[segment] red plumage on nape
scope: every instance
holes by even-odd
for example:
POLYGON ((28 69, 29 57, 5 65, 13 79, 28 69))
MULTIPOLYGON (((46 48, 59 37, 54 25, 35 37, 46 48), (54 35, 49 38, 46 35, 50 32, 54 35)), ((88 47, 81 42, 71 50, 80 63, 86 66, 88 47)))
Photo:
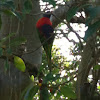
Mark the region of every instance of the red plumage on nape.
POLYGON ((39 19, 36 25, 37 28, 39 28, 43 26, 45 24, 52 26, 52 23, 49 18, 45 17, 43 17, 39 19))

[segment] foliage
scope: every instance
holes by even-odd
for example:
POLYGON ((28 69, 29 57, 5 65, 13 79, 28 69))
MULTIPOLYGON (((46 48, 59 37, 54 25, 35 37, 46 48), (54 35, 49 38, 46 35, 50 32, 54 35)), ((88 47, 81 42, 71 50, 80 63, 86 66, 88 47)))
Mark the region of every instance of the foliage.
POLYGON ((17 12, 13 1, 0 1, 0 7, 1 5, 0 12, 10 16, 16 16, 21 22, 22 18, 21 14, 17 12), (3 8, 3 9, 2 10, 2 8, 3 8))
POLYGON ((31 12, 32 8, 32 1, 30 0, 26 0, 24 3, 23 11, 25 14, 29 14, 31 12))
POLYGON ((69 85, 66 85, 61 87, 61 92, 64 96, 69 98, 76 99, 76 96, 73 90, 69 85))
POLYGON ((95 22, 91 25, 90 24, 86 32, 84 39, 86 40, 91 36, 97 32, 97 31, 100 27, 100 20, 99 20, 95 22))
POLYGON ((43 59, 42 64, 40 68, 40 72, 38 73, 38 77, 41 72, 43 73, 43 76, 39 76, 43 79, 43 81, 39 81, 40 79, 35 78, 33 82, 33 85, 31 86, 36 87, 34 86, 38 87, 38 91, 34 89, 34 93, 32 94, 31 93, 31 89, 27 88, 27 91, 22 95, 26 98, 27 97, 27 99, 24 100, 31 100, 33 99, 29 99, 34 94, 34 99, 38 98, 37 97, 37 93, 39 98, 39 94, 40 92, 43 97, 44 95, 43 99, 44 97, 44 100, 48 100, 45 98, 49 98, 53 100, 55 100, 59 97, 60 99, 62 95, 64 99, 65 98, 67 97, 69 98, 76 99, 75 87, 76 82, 73 80, 74 79, 72 73, 74 72, 70 73, 70 70, 70 69, 74 69, 72 67, 74 63, 67 65, 67 66, 66 68, 66 63, 63 63, 67 61, 65 57, 61 55, 59 51, 61 49, 59 49, 55 46, 54 45, 52 52, 52 72, 53 73, 49 72, 49 70, 46 59, 45 56, 46 58, 45 51, 43 54, 43 59), (66 71, 64 76, 63 77, 61 71, 67 69, 69 70, 69 71, 66 71), (72 79, 72 80, 73 81, 69 81, 68 79, 72 79), (29 98, 27 96, 28 95, 30 95, 29 98), (59 60, 59 58, 61 59, 63 60, 59 60), (42 71, 41 69, 42 67, 42 71))
MULTIPOLYGON (((12 55, 12 51, 11 48, 13 48, 17 47, 23 43, 27 42, 25 41, 27 40, 23 37, 17 37, 10 40, 12 41, 8 42, 7 43, 8 40, 16 35, 16 33, 9 33, 8 36, 5 37, 0 40, 0 56, 3 57, 1 56, 6 56, 5 65, 5 69, 6 71, 9 67, 9 62, 8 64, 9 60, 9 57, 8 56, 12 55)), ((0 7, 1 5, 0 12, 0 29, 2 25, 1 14, 3 13, 7 15, 8 16, 12 16, 15 17, 13 16, 17 17, 20 21, 22 21, 22 17, 20 13, 17 11, 16 11, 14 2, 12 1, 0 1, 0 7)), ((25 66, 25 65, 22 59, 16 56, 14 56, 14 61, 15 65, 20 71, 24 72, 26 67, 25 66)), ((29 9, 26 4, 25 3, 26 9, 29 9)))
MULTIPOLYGON (((43 97, 44 99, 45 100, 50 99, 54 100, 58 100, 58 98, 68 99, 69 100, 73 99, 73 100, 77 98, 76 95, 76 84, 77 78, 76 80, 77 74, 77 70, 79 67, 80 61, 77 57, 77 54, 81 56, 79 52, 83 53, 83 48, 80 49, 80 43, 78 43, 74 42, 74 46, 70 49, 71 52, 74 57, 74 59, 70 61, 66 60, 68 59, 62 55, 59 51, 60 49, 55 46, 53 47, 52 52, 52 72, 50 72, 48 66, 46 56, 44 52, 43 53, 42 65, 41 66, 38 73, 37 77, 31 76, 30 77, 32 84, 26 88, 23 92, 21 96, 21 99, 24 98, 24 100, 30 100, 43 97), (43 81, 40 82, 40 77, 43 81), (41 73, 43 74, 41 77, 41 73), (63 75, 62 73, 63 71, 63 75)), ((80 12, 81 8, 86 14, 88 11, 88 17, 86 17, 85 25, 89 27, 88 28, 85 32, 85 35, 82 41, 82 44, 85 45, 89 38, 93 36, 94 34, 96 37, 96 44, 100 43, 100 21, 98 18, 98 17, 100 14, 100 7, 94 7, 93 5, 87 4, 83 4, 85 5, 80 5, 74 6, 71 8, 69 10, 66 15, 66 22, 67 20, 69 24, 71 20, 77 13, 78 12, 80 12), (96 22, 95 20, 96 18, 96 22), (98 35, 99 33, 99 37, 98 35)), ((17 56, 13 55, 12 49, 10 48, 14 48, 17 47, 23 43, 25 43, 27 40, 23 37, 18 38, 16 37, 9 42, 5 45, 5 41, 6 43, 10 38, 15 36, 17 34, 13 33, 10 33, 9 35, 5 37, 0 40, 0 55, 1 59, 4 55, 6 57, 5 62, 5 69, 7 70, 9 67, 9 56, 11 56, 11 54, 14 58, 14 63, 17 69, 18 69, 23 72, 25 72, 26 68, 25 61, 24 63, 23 59, 17 56)), ((0 9, 0 29, 2 25, 1 14, 3 13, 9 16, 17 17, 20 21, 23 21, 26 14, 30 14, 32 9, 32 1, 30 0, 25 0, 22 12, 19 11, 15 9, 16 6, 13 1, 5 1, 1 0, 0 3, 1 8, 0 9)), ((57 5, 57 1, 53 0, 42 0, 45 2, 49 2, 50 5, 53 5, 54 9, 57 5)), ((100 66, 97 59, 97 61, 93 66, 93 71, 98 71, 100 70, 100 66)), ((98 86, 98 90, 100 91, 100 86, 98 86)), ((73 31, 71 28, 68 30, 73 31)), ((98 50, 99 48, 100 47, 95 48, 98 50)), ((67 37, 68 35, 70 33, 67 33, 67 37)), ((68 0, 63 0, 66 1, 68 0)))
POLYGON ((85 4, 81 6, 74 6, 70 9, 69 10, 67 13, 66 18, 68 22, 72 19, 75 14, 77 14, 77 13, 80 9, 84 8, 85 12, 87 13, 88 12, 89 17, 87 19, 85 25, 87 26, 88 24, 88 28, 85 34, 84 39, 85 41, 91 36, 96 33, 96 32, 100 27, 100 20, 99 19, 95 22, 93 22, 96 18, 98 18, 100 14, 99 9, 100 11, 100 6, 94 7, 93 5, 89 4, 85 4), (93 23, 91 24, 90 25, 91 22, 93 23), (96 13, 93 13, 94 12, 96 13))

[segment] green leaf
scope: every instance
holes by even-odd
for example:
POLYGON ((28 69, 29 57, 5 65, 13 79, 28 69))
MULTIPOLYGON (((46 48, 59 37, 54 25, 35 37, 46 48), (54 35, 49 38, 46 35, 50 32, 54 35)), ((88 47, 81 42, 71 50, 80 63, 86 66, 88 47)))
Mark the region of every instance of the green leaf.
POLYGON ((49 97, 48 88, 45 86, 41 88, 43 89, 40 90, 41 97, 42 95, 42 100, 49 100, 49 97))
POLYGON ((27 41, 26 38, 22 37, 17 37, 13 39, 12 39, 9 44, 9 46, 14 47, 15 47, 22 44, 23 43, 25 43, 27 41))
POLYGON ((7 48, 7 53, 10 55, 12 55, 12 51, 11 48, 7 48))
POLYGON ((21 14, 15 11, 15 6, 13 1, 6 1, 6 2, 2 2, 2 3, 0 3, 0 5, 4 7, 7 8, 7 9, 3 9, 3 10, 1 10, 3 13, 5 13, 6 15, 13 15, 16 16, 19 20, 22 20, 23 19, 22 16, 20 15, 21 14), (10 8, 8 9, 8 8, 10 8), (10 9, 10 10, 9 10, 10 9))
POLYGON ((34 76, 32 75, 31 74, 30 78, 33 83, 34 80, 34 76))
POLYGON ((13 1, 8 1, 0 3, 0 5, 6 8, 7 9, 2 9, 1 11, 7 15, 11 15, 15 16, 20 20, 24 19, 23 18, 20 13, 19 13, 15 10, 15 6, 13 1))
POLYGON ((95 65, 94 68, 94 70, 96 70, 100 69, 100 65, 95 65))
POLYGON ((60 100, 59 99, 62 95, 62 93, 61 92, 57 92, 56 100, 60 100))
POLYGON ((24 100, 33 100, 34 95, 38 92, 38 86, 32 86, 34 87, 29 88, 26 93, 24 97, 24 100))
POLYGON ((67 13, 67 17, 66 15, 67 18, 67 22, 68 20, 69 22, 76 13, 78 9, 78 7, 76 6, 74 6, 70 9, 69 10, 67 13))
POLYGON ((1 30, 2 23, 1 14, 0 17, 0 28, 1 30))
POLYGON ((21 21, 23 20, 23 16, 20 16, 22 15, 14 10, 4 9, 3 8, 2 12, 7 15, 10 16, 12 15, 16 17, 21 21))
POLYGON ((29 14, 32 9, 32 1, 30 0, 26 0, 24 3, 24 7, 23 12, 27 14, 29 14))
POLYGON ((67 21, 69 22, 78 11, 79 10, 85 7, 89 6, 89 4, 85 4, 81 6, 74 6, 68 10, 66 17, 67 21))
POLYGON ((43 0, 43 2, 48 2, 53 5, 54 8, 56 5, 56 1, 52 0, 43 0))
POLYGON ((100 20, 98 21, 97 21, 93 24, 89 26, 85 33, 84 41, 85 40, 86 40, 96 32, 100 27, 100 20))
POLYGON ((48 73, 44 79, 43 78, 43 83, 47 83, 49 81, 54 81, 58 79, 59 77, 60 79, 60 74, 55 75, 55 78, 52 73, 48 73))
POLYGON ((43 78, 43 83, 47 83, 49 81, 53 79, 53 74, 52 73, 48 73, 44 79, 43 78))
POLYGON ((12 11, 7 9, 3 9, 2 12, 7 15, 9 16, 13 15, 12 11))
POLYGON ((15 6, 13 1, 8 1, 4 2, 6 1, 2 2, 1 1, 0 5, 6 8, 12 8, 10 9, 15 10, 15 6))
POLYGON ((10 33, 9 35, 1 39, 0 42, 1 44, 5 42, 11 37, 15 35, 15 33, 10 33))
POLYGON ((44 66, 40 66, 38 73, 37 77, 38 76, 39 76, 44 68, 44 66))
POLYGON ((99 17, 100 13, 100 6, 97 6, 95 7, 91 5, 89 5, 89 6, 85 8, 85 12, 87 12, 89 16, 89 17, 86 22, 86 26, 87 25, 93 20, 97 17, 99 17), (94 12, 94 13, 93 14, 93 12, 94 12))
POLYGON ((76 95, 72 88, 70 86, 66 85, 64 86, 62 86, 60 90, 61 90, 61 92, 64 96, 72 99, 76 99, 76 95))
POLYGON ((18 69, 23 72, 25 72, 26 67, 24 62, 20 57, 16 56, 14 56, 14 63, 17 69, 18 69))
POLYGON ((96 88, 100 90, 100 86, 99 86, 96 88))
POLYGON ((29 84, 22 92, 19 100, 22 100, 23 99, 25 95, 29 88, 30 90, 33 86, 33 84, 29 84))
POLYGON ((53 75, 54 74, 60 73, 59 72, 60 69, 58 68, 54 68, 52 71, 53 75))
POLYGON ((9 68, 9 64, 8 57, 5 61, 5 70, 6 72, 9 68))
POLYGON ((21 14, 15 11, 12 11, 13 15, 19 19, 21 22, 23 20, 23 16, 21 16, 21 14))
POLYGON ((8 7, 12 7, 10 8, 15 9, 15 7, 14 2, 10 0, 11 1, 8 1, 4 2, 8 5, 10 6, 8 7))

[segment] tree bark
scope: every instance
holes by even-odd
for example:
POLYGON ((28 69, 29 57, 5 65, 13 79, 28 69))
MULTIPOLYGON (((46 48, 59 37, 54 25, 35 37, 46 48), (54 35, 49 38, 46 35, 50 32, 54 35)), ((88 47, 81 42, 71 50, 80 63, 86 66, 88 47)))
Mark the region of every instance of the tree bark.
MULTIPOLYGON (((41 15, 32 16, 27 14, 24 20, 25 21, 20 22, 17 18, 13 17, 8 17, 8 16, 3 14, 2 17, 2 23, 1 34, 0 38, 2 38, 11 33, 14 32, 16 33, 16 37, 18 37, 22 36, 26 37, 27 41, 26 45, 25 43, 25 47, 29 53, 29 51, 33 50, 34 52, 22 55, 23 59, 29 63, 30 63, 34 66, 32 67, 39 67, 41 63, 42 55, 41 51, 40 42, 38 38, 37 31, 35 27, 35 25, 37 21, 40 17, 41 15), (37 50, 36 50, 39 46, 40 48, 37 50)), ((6 73, 5 70, 4 66, 5 60, 1 59, 0 60, 0 99, 3 100, 19 100, 21 94, 23 90, 27 86, 32 82, 30 81, 27 73, 20 72, 13 64, 9 62, 10 67, 9 68, 6 73)), ((36 14, 40 12, 39 1, 37 0, 32 0, 33 6, 32 14, 36 14)), ((24 1, 22 0, 14 0, 17 7, 18 3, 21 7, 24 1)), ((17 49, 14 49, 14 52, 18 51, 19 48, 15 48, 17 49)), ((10 38, 8 42, 11 42, 9 41, 13 38, 10 38)), ((34 70, 33 71, 34 73, 34 70)))
POLYGON ((95 41, 94 43, 93 38, 90 38, 86 43, 85 48, 84 46, 83 52, 81 56, 82 57, 81 60, 80 65, 78 71, 78 75, 77 79, 78 77, 77 84, 77 93, 78 97, 77 95, 78 99, 78 100, 82 100, 81 98, 81 94, 82 90, 81 92, 82 85, 83 87, 85 82, 86 83, 87 82, 87 78, 92 65, 93 65, 93 62, 91 66, 89 66, 89 64, 93 58, 92 59, 94 50, 94 45, 95 41))

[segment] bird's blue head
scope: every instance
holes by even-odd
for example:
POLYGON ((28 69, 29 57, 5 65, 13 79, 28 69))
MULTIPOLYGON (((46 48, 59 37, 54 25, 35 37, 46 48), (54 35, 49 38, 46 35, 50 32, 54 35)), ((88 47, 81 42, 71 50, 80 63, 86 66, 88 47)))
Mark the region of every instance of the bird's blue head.
POLYGON ((45 13, 44 12, 43 17, 45 17, 50 18, 51 16, 51 12, 49 11, 45 13))

